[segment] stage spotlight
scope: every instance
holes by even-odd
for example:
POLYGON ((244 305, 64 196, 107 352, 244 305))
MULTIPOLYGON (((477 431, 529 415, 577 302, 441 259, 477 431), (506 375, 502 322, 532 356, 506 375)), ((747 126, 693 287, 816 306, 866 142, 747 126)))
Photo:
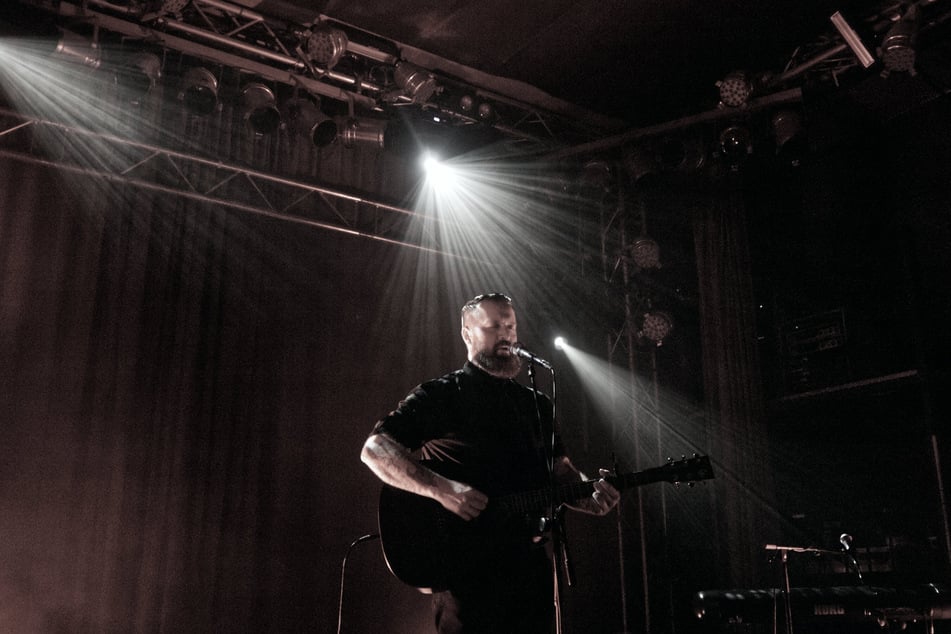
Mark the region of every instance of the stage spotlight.
POLYGON ((287 129, 290 134, 299 134, 309 139, 316 147, 324 147, 331 144, 337 137, 338 131, 337 123, 321 111, 315 103, 305 98, 299 98, 288 101, 285 105, 285 117, 287 129))
POLYGON ((338 132, 345 147, 352 148, 359 144, 374 146, 380 149, 385 147, 386 141, 387 121, 380 119, 375 119, 348 117, 338 118, 338 132))
POLYGON ((652 148, 644 145, 637 145, 626 151, 623 159, 623 163, 631 179, 634 184, 647 184, 657 176, 658 170, 657 157, 652 148))
POLYGON ((125 64, 118 69, 116 75, 119 88, 127 99, 133 104, 137 104, 149 94, 161 77, 161 60, 156 54, 143 52, 134 56, 125 64))
POLYGON ((747 77, 745 73, 741 71, 734 71, 715 84, 719 91, 721 108, 723 106, 734 108, 746 107, 749 98, 753 91, 753 85, 747 77))
POLYGON ((661 346, 666 338, 669 336, 673 328, 673 322, 669 315, 662 311, 645 312, 642 318, 642 324, 641 329, 638 333, 639 337, 651 342, 657 346, 661 346))
POLYGON ((440 163, 438 156, 430 152, 425 152, 421 160, 421 163, 425 171, 430 172, 435 170, 439 167, 440 163))
POLYGON ((461 112, 465 114, 471 114, 475 111, 476 105, 476 100, 474 96, 470 94, 464 94, 459 98, 458 105, 461 112))
POLYGON ((494 106, 488 102, 483 102, 478 105, 477 114, 479 120, 486 123, 492 123, 496 118, 496 111, 494 106))
POLYGON ((186 109, 197 115, 206 116, 215 111, 219 107, 218 96, 218 82, 214 75, 204 67, 194 67, 187 70, 183 76, 182 87, 179 97, 186 109))
POLYGON ((554 340, 554 346, 556 350, 564 350, 567 345, 565 338, 561 336, 557 336, 554 340))
POLYGON ((96 41, 73 32, 63 29, 52 57, 73 63, 78 63, 93 69, 98 69, 101 64, 101 49, 96 41))
POLYGON ((660 252, 659 245, 651 238, 647 237, 637 238, 630 248, 632 258, 636 266, 641 269, 649 269, 660 268, 660 252))
POLYGON ((428 183, 444 188, 455 184, 455 173, 451 166, 442 161, 437 155, 431 152, 426 152, 422 157, 421 161, 426 177, 428 183))
POLYGON ((742 163, 753 152, 752 143, 752 138, 749 130, 743 125, 735 124, 728 127, 722 131, 719 137, 720 151, 729 163, 732 170, 737 170, 742 163))
POLYGON ((308 57, 312 62, 328 70, 335 67, 347 49, 348 39, 344 32, 325 24, 317 24, 312 28, 305 44, 305 50, 308 57))
POLYGON ((916 55, 915 44, 917 33, 917 5, 911 5, 905 13, 888 31, 884 37, 879 48, 879 54, 884 66, 883 76, 887 76, 891 72, 906 72, 912 76, 916 75, 915 66, 916 55))
POLYGON ((425 103, 430 99, 437 89, 437 83, 433 74, 407 62, 400 62, 395 65, 394 81, 401 90, 403 94, 415 103, 425 103))
POLYGON ((785 162, 795 167, 800 165, 805 151, 805 135, 803 129, 802 118, 800 114, 793 110, 781 110, 772 115, 771 124, 776 146, 776 155, 785 162))
POLYGON ((430 185, 444 191, 448 190, 456 186, 458 182, 458 174, 451 164, 444 161, 436 154, 432 152, 425 152, 420 160, 426 175, 426 182, 430 185))
POLYGON ((241 103, 245 111, 245 118, 255 134, 262 135, 271 134, 277 130, 281 121, 281 114, 277 107, 275 95, 270 88, 259 82, 252 82, 245 85, 241 94, 241 103))
POLYGON ((178 14, 189 4, 191 0, 160 0, 154 4, 158 4, 157 11, 161 14, 178 14))
POLYGON ((581 175, 581 184, 594 189, 606 191, 610 190, 614 183, 614 177, 611 165, 607 160, 597 158, 587 161, 583 167, 581 175))
POLYGON ((698 133, 686 133, 662 138, 656 142, 654 152, 656 160, 662 171, 693 172, 703 167, 706 161, 706 145, 698 133))
POLYGON ((875 59, 865 46, 859 36, 849 24, 840 12, 836 11, 830 18, 831 21, 853 53, 864 68, 870 67, 875 61, 875 59))

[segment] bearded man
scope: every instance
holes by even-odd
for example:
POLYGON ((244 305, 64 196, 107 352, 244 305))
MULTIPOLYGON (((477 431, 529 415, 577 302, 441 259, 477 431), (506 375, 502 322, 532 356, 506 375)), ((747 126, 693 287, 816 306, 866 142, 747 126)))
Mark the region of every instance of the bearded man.
MULTIPOLYGON (((502 293, 482 294, 465 303, 461 311, 461 335, 467 350, 467 361, 461 369, 418 386, 389 414, 377 423, 363 446, 361 460, 388 486, 434 500, 449 513, 470 524, 487 523, 493 500, 521 492, 544 490, 553 482, 575 482, 586 479, 569 460, 556 429, 551 402, 545 395, 515 381, 522 364, 512 347, 518 342, 516 314, 511 299, 502 293)), ((498 529, 475 532, 486 547, 471 550, 463 563, 447 571, 445 586, 433 594, 435 624, 438 634, 506 633, 547 634, 552 630, 554 613, 552 565, 543 540, 513 531, 514 539, 499 539, 498 529)), ((618 503, 619 492, 602 478, 593 484, 591 495, 568 507, 596 515, 606 514, 618 503)))

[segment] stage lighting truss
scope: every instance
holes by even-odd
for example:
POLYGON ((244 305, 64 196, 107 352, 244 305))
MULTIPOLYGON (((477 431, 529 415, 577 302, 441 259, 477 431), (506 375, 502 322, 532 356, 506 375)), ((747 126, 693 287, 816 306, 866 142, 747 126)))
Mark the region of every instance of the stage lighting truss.
MULTIPOLYGON (((239 69, 260 78, 263 83, 290 85, 318 98, 339 102, 371 116, 387 115, 393 106, 409 106, 437 111, 441 119, 461 123, 481 123, 495 128, 503 136, 551 148, 565 142, 596 138, 605 131, 573 106, 552 101, 554 108, 521 102, 519 98, 493 92, 484 87, 462 86, 470 95, 479 95, 470 103, 444 104, 439 98, 447 83, 460 84, 456 78, 444 77, 414 61, 419 52, 318 14, 312 22, 300 24, 257 13, 247 6, 222 0, 179 0, 118 2, 114 0, 63 0, 54 4, 44 0, 10 0, 56 13, 66 23, 88 23, 104 34, 118 35, 125 43, 140 41, 152 48, 161 48, 188 56, 196 66, 239 69)), ((87 65, 95 59, 86 55, 87 65)), ((602 122, 619 127, 619 122, 602 122)))
MULTIPOLYGON (((403 239, 394 236, 396 229, 418 213, 414 210, 354 195, 354 191, 344 191, 315 183, 308 179, 295 179, 200 155, 95 131, 13 111, 0 107, 0 157, 46 166, 53 164, 59 169, 80 178, 116 183, 141 191, 204 203, 217 208, 295 223, 308 228, 381 241, 431 253, 441 253, 451 257, 458 257, 450 244, 433 237, 417 240, 410 237, 403 239), (91 164, 69 153, 62 153, 53 159, 44 151, 48 142, 55 139, 58 145, 86 147, 94 143, 103 154, 114 159, 91 164), (246 181, 254 196, 249 197, 246 189, 227 186, 239 180, 246 181), (203 174, 200 186, 191 176, 199 172, 203 174), (153 179, 156 173, 163 174, 160 182, 153 179), (78 143, 66 143, 66 139, 82 140, 78 143)), ((358 134, 375 139, 365 121, 358 134)))

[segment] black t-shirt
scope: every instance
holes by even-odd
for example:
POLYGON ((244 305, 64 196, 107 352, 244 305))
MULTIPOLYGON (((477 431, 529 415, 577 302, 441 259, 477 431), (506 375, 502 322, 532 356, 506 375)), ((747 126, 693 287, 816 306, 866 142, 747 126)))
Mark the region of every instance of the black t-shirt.
MULTIPOLYGON (((410 450, 419 451, 419 455, 430 467, 448 477, 467 483, 491 496, 509 493, 543 489, 548 485, 547 455, 551 452, 553 428, 552 405, 548 398, 513 380, 496 378, 467 361, 462 369, 419 385, 389 414, 375 425, 374 433, 383 432, 410 450)), ((564 455, 564 449, 556 433, 554 444, 554 456, 564 455)))

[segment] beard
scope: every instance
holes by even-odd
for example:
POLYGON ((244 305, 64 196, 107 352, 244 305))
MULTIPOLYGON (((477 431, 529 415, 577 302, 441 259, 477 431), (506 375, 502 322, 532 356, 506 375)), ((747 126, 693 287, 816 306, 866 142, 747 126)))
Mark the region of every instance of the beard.
POLYGON ((521 369, 521 359, 513 354, 509 354, 504 356, 497 354, 495 350, 482 350, 476 354, 474 360, 478 366, 490 374, 504 378, 511 379, 516 377, 519 373, 521 369))

